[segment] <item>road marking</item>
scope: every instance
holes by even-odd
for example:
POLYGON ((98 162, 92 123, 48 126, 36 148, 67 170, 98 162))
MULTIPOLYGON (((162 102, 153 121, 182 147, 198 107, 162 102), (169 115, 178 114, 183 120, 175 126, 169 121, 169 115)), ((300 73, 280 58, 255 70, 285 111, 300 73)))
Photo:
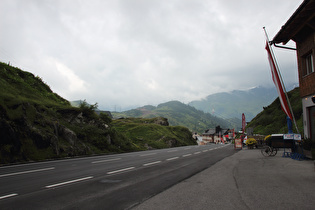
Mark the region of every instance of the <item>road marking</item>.
POLYGON ((191 154, 187 154, 185 155, 181 156, 184 157, 185 157, 193 155, 191 154))
POLYGON ((83 181, 88 179, 92 179, 94 177, 92 176, 88 176, 90 177, 86 177, 78 179, 68 181, 64 182, 51 185, 46 186, 46 188, 51 188, 59 186, 68 184, 76 182, 83 181))
POLYGON ((109 172, 106 173, 108 174, 112 174, 125 171, 134 169, 136 167, 128 167, 130 168, 126 168, 113 171, 109 172))
POLYGON ((198 154, 201 153, 200 150, 199 152, 195 152, 194 154, 198 154))
POLYGON ((4 196, 0 196, 0 200, 3 199, 15 196, 19 195, 15 193, 11 194, 5 195, 4 196))
POLYGON ((203 150, 203 152, 207 152, 209 150, 203 150))
POLYGON ((92 164, 104 162, 115 161, 115 160, 119 160, 122 158, 117 158, 113 159, 108 159, 96 161, 93 161, 92 164))
POLYGON ((161 161, 156 161, 154 162, 143 164, 143 166, 147 166, 155 164, 161 163, 161 161))
POLYGON ((17 175, 31 173, 44 171, 56 169, 53 167, 50 168, 46 168, 33 170, 18 172, 13 173, 5 174, 0 175, 0 178, 3 177, 17 175))
POLYGON ((167 151, 170 152, 175 152, 179 150, 169 150, 171 151, 167 151))
POLYGON ((189 148, 185 148, 184 150, 192 149, 191 148, 190 146, 189 148))
POLYGON ((156 153, 148 153, 150 154, 145 154, 139 156, 148 156, 158 154, 156 153))
POLYGON ((180 157, 174 157, 172 158, 166 159, 166 161, 175 160, 173 159, 178 159, 180 157))

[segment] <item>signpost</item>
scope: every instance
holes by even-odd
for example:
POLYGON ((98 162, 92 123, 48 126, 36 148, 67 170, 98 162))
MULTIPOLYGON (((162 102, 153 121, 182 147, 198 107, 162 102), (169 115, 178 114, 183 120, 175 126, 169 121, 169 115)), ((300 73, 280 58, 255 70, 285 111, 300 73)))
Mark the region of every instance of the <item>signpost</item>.
POLYGON ((284 140, 293 140, 300 141, 301 139, 301 134, 284 134, 283 137, 284 140))
POLYGON ((234 148, 237 149, 242 149, 242 139, 235 139, 234 144, 234 148))

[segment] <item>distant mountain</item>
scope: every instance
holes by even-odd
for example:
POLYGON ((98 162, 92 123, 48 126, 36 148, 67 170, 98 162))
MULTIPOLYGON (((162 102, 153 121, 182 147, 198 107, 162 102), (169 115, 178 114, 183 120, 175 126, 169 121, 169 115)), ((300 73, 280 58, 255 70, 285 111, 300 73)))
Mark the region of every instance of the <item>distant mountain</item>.
MULTIPOLYGON (((246 121, 251 121, 257 114, 263 110, 263 107, 268 105, 278 97, 277 92, 275 87, 268 88, 262 87, 257 87, 247 90, 236 90, 229 92, 224 92, 213 94, 208 96, 204 99, 192 101, 188 105, 192 106, 199 110, 203 111, 224 119, 236 118, 240 119, 243 112, 246 117, 246 121)), ((290 90, 299 85, 295 84, 286 89, 290 90)))
POLYGON ((173 126, 178 126, 176 125, 184 126, 195 132, 202 133, 207 129, 214 128, 219 125, 224 128, 233 128, 234 126, 228 121, 196 109, 192 106, 186 105, 178 101, 172 101, 160 104, 157 107, 149 105, 123 112, 112 112, 113 117, 116 118, 126 117, 145 118, 162 117, 167 118, 170 125, 173 126))
MULTIPOLYGON (((276 98, 271 104, 263 108, 263 110, 254 118, 253 118, 251 122, 247 124, 247 128, 248 127, 254 128, 253 129, 254 134, 268 135, 278 133, 287 133, 288 131, 286 116, 284 112, 282 111, 280 103, 279 98, 276 98)), ((303 130, 302 104, 300 97, 299 87, 288 92, 288 95, 291 105, 297 124, 299 131, 302 132, 303 130)), ((297 133, 294 124, 293 126, 293 132, 297 133)))

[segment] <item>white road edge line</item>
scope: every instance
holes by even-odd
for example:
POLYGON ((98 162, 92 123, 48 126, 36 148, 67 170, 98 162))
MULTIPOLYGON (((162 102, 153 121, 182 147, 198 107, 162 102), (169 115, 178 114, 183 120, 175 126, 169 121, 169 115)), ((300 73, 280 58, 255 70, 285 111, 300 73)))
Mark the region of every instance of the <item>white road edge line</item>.
POLYGON ((173 159, 178 159, 180 157, 174 157, 172 158, 166 159, 166 161, 175 160, 173 159))
POLYGON ((19 195, 15 193, 6 195, 0 197, 0 200, 3 199, 15 196, 19 195))
POLYGON ((154 162, 143 164, 143 166, 147 166, 155 164, 161 163, 161 161, 156 161, 154 162))
POLYGON ((0 178, 3 177, 17 175, 29 173, 38 172, 49 170, 52 170, 56 168, 54 167, 50 167, 52 168, 46 168, 33 170, 18 172, 13 173, 5 174, 0 175, 0 178))
POLYGON ((158 154, 156 153, 148 153, 150 154, 145 154, 139 156, 148 156, 158 154))
POLYGON ((198 154, 201 153, 200 150, 199 152, 195 152, 194 154, 198 154))
POLYGON ((193 155, 191 154, 187 154, 185 155, 181 156, 184 157, 185 157, 193 155))
POLYGON ((113 171, 109 172, 106 173, 108 174, 112 174, 125 171, 134 169, 136 167, 128 167, 130 168, 126 168, 113 171))
POLYGON ((120 158, 117 158, 113 159, 109 159, 94 161, 90 163, 94 164, 97 163, 106 162, 118 160, 122 159, 120 158))
POLYGON ((171 150, 166 152, 174 152, 178 151, 177 148, 176 150, 171 150))
POLYGON ((51 185, 46 186, 46 188, 51 188, 59 186, 68 184, 81 181, 89 179, 91 179, 94 177, 92 176, 88 176, 90 177, 86 177, 78 179, 68 181, 64 182, 51 185))

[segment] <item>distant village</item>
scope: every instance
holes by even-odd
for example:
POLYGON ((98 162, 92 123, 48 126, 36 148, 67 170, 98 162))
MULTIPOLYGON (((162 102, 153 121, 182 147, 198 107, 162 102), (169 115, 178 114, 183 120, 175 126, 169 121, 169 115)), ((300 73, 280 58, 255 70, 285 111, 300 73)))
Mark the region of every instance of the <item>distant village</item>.
POLYGON ((201 135, 195 134, 193 136, 197 141, 198 145, 203 145, 211 143, 218 144, 223 144, 231 142, 231 140, 235 137, 235 133, 234 129, 224 129, 219 126, 214 127, 216 128, 212 128, 208 129, 203 133, 201 135))

